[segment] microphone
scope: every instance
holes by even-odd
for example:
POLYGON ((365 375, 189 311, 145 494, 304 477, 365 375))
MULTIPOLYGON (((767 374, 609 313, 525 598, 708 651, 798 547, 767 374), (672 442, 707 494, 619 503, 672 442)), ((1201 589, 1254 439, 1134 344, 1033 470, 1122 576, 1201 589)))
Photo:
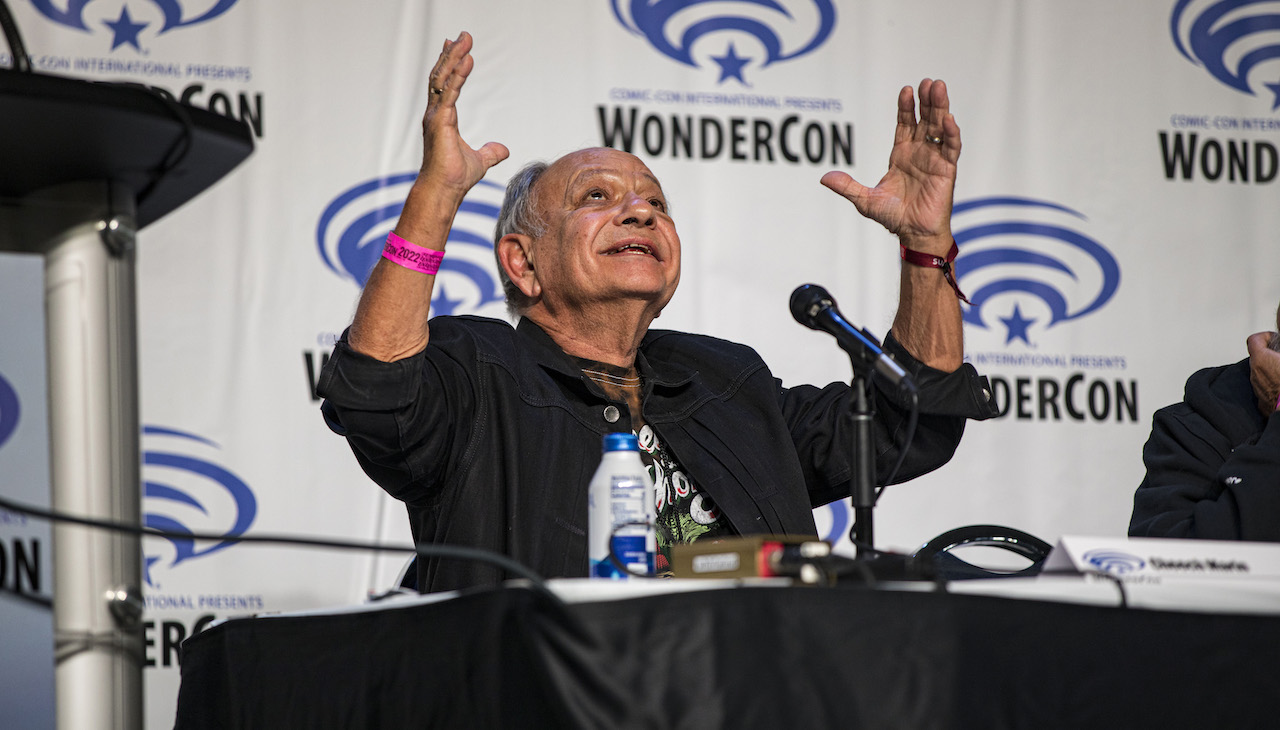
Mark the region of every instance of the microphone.
POLYGON ((915 387, 911 377, 887 354, 881 348, 873 336, 851 324, 842 317, 831 295, 821 286, 814 284, 804 284, 793 290, 790 301, 791 313, 797 322, 811 329, 827 332, 835 337, 840 347, 847 352, 854 361, 869 366, 896 386, 906 391, 914 391, 915 387))

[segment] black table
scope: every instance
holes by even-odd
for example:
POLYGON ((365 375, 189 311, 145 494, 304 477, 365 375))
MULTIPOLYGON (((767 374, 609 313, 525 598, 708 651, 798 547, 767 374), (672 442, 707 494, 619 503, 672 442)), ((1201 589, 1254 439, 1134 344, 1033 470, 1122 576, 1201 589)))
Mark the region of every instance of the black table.
POLYGON ((1273 667, 1280 654, 1280 617, 1151 611, 915 591, 796 587, 746 587, 564 605, 523 587, 482 590, 437 603, 357 613, 231 620, 185 641, 176 728, 385 727, 939 728, 1217 728, 1274 727, 1280 720, 1280 685, 1273 667))

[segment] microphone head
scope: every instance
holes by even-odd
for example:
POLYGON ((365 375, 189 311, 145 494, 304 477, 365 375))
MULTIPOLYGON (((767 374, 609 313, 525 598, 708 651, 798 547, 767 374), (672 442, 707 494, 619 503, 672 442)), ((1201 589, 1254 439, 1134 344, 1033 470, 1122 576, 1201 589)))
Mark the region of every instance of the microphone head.
POLYGON ((815 321, 816 315, 824 309, 834 307, 835 303, 830 294, 821 286, 814 284, 805 284, 796 288, 793 292, 790 299, 790 311, 797 322, 811 329, 819 329, 815 321))

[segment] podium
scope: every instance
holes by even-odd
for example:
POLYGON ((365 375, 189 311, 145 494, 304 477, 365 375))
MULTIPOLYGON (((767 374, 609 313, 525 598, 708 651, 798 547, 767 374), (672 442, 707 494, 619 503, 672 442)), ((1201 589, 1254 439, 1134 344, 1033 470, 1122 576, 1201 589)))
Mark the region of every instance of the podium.
MULTIPOLYGON (((52 505, 59 512, 141 526, 141 510, 135 279, 135 233, 178 207, 226 175, 254 150, 247 124, 185 105, 139 85, 105 83, 5 70, 0 75, 0 250, 43 255, 48 377, 52 505)), ((58 727, 142 727, 141 537, 58 523, 53 529, 55 680, 58 727)))

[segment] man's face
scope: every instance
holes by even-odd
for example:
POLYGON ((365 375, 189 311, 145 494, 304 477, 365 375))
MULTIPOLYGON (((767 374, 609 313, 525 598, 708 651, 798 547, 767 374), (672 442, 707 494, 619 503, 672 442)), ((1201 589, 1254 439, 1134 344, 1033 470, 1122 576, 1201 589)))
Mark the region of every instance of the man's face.
POLYGON ((533 243, 533 260, 544 303, 552 312, 627 298, 653 302, 659 312, 674 293, 680 277, 680 243, 659 182, 635 155, 601 147, 571 153, 552 164, 535 185, 535 206, 547 232, 533 243))

